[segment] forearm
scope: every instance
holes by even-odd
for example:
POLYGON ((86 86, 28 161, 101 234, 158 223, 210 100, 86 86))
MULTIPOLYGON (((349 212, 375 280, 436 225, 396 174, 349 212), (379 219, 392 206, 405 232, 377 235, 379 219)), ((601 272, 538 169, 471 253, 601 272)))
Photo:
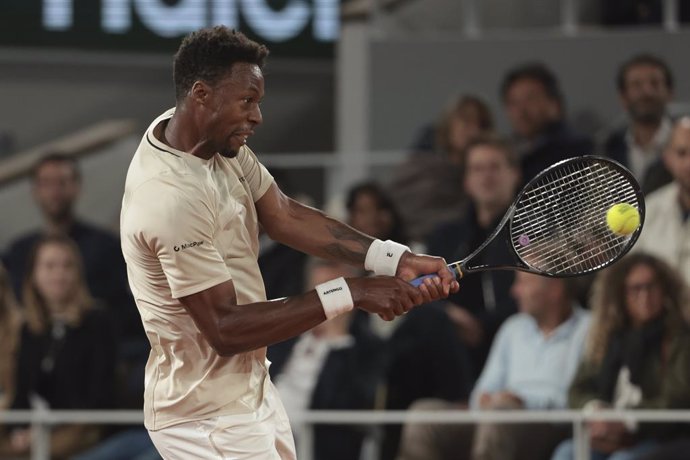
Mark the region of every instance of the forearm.
POLYGON ((219 308, 218 329, 219 343, 214 346, 219 353, 226 356, 257 349, 280 342, 301 334, 324 321, 326 316, 318 296, 314 290, 302 295, 271 301, 242 305, 224 305, 219 308))
POLYGON ((269 235, 275 240, 311 255, 326 259, 342 261, 357 266, 363 266, 368 249, 374 239, 345 224, 324 214, 320 211, 301 204, 291 199, 287 199, 286 208, 288 218, 281 221, 273 221, 273 225, 263 224, 269 235))

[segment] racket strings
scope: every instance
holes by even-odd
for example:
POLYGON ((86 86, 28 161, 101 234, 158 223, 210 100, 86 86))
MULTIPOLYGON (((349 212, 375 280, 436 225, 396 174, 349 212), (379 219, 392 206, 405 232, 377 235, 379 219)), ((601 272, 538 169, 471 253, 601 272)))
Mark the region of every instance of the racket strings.
POLYGON ((547 234, 551 237, 540 240, 546 244, 536 245, 532 251, 531 258, 543 262, 543 268, 553 272, 581 271, 595 268, 609 260, 618 253, 618 242, 604 226, 598 224, 599 216, 590 210, 605 207, 601 202, 601 193, 610 190, 611 183, 607 180, 609 187, 593 187, 586 190, 584 194, 580 193, 570 193, 564 188, 562 183, 555 184, 559 192, 560 206, 557 210, 556 215, 547 215, 551 225, 547 234), (573 227, 568 216, 563 214, 563 209, 578 216, 577 227, 573 227), (588 236, 578 229, 583 228, 589 231, 588 236), (539 253, 539 257, 534 256, 539 253))
POLYGON ((592 271, 607 264, 625 250, 631 237, 616 236, 607 227, 605 218, 607 210, 616 203, 626 202, 639 208, 638 195, 627 177, 604 162, 569 162, 552 171, 525 191, 517 205, 512 219, 511 238, 518 255, 529 265, 539 270, 553 274, 572 274, 592 271))

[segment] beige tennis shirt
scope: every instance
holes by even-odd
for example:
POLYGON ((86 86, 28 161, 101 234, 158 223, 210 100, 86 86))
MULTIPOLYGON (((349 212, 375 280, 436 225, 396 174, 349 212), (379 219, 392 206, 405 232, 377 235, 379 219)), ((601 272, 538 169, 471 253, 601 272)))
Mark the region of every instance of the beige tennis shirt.
POLYGON ((243 304, 267 300, 257 261, 259 249, 257 213, 254 204, 273 183, 273 178, 248 147, 242 147, 235 158, 229 159, 216 154, 208 161, 171 148, 154 137, 151 131, 175 112, 172 108, 155 120, 147 130, 131 162, 127 175, 121 213, 121 240, 131 288, 152 349, 146 366, 144 407, 146 428, 156 430, 180 423, 223 415, 253 412, 262 402, 264 385, 268 383, 265 348, 228 357, 221 357, 215 352, 178 299, 233 279, 238 303, 243 304))

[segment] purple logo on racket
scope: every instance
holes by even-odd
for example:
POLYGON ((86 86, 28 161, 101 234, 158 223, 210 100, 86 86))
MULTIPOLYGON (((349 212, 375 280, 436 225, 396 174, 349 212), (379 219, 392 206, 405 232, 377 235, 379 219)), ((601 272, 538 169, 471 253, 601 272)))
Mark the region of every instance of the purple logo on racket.
POLYGON ((523 234, 518 239, 518 243, 522 246, 528 246, 530 243, 530 239, 527 235, 523 234))

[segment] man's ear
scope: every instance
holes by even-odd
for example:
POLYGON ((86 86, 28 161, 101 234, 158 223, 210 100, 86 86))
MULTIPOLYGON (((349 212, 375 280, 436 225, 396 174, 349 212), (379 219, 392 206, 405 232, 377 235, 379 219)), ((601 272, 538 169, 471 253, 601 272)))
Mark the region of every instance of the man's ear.
POLYGON ((212 88, 206 83, 200 80, 196 80, 193 84, 189 94, 190 99, 199 104, 202 105, 206 104, 209 99, 212 92, 212 88))

